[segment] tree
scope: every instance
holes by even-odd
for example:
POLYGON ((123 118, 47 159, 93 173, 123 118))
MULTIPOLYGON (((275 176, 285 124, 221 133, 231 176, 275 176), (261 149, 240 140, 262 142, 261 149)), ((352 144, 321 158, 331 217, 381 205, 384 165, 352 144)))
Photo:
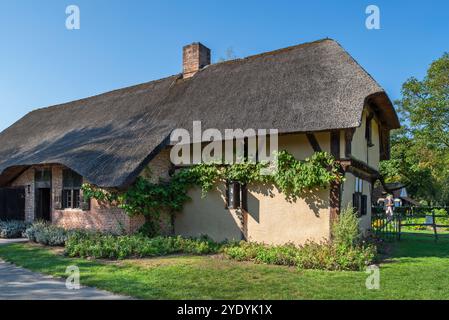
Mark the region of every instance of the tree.
POLYGON ((433 62, 430 66, 424 79, 421 81, 413 77, 407 80, 402 86, 402 99, 395 102, 401 122, 403 127, 392 134, 392 156, 391 160, 381 163, 381 171, 387 181, 401 182, 407 185, 410 194, 414 197, 421 200, 427 200, 435 204, 449 204, 449 54, 445 53, 442 57, 433 62))

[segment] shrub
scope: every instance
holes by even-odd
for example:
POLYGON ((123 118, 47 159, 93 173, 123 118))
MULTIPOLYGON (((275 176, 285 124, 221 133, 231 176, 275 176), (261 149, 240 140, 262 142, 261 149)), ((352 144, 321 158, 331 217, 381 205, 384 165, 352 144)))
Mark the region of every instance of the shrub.
POLYGON ((24 236, 25 235, 23 235, 28 225, 28 224, 22 221, 18 221, 13 220, 9 221, 0 221, 0 238, 4 238, 8 239, 15 238, 20 238, 24 236))
POLYGON ((337 245, 342 246, 348 248, 359 245, 362 239, 362 235, 359 226, 359 219, 356 213, 352 207, 348 206, 345 210, 342 211, 336 223, 334 223, 332 230, 333 240, 337 245))
POLYGON ((438 216, 449 216, 449 213, 443 208, 439 208, 441 209, 434 209, 432 210, 435 215, 438 216))
POLYGON ((411 226, 409 227, 413 230, 421 231, 422 230, 426 230, 429 228, 426 226, 422 225, 419 225, 415 226, 411 226))
POLYGON ((71 257, 86 257, 110 259, 123 259, 133 257, 141 258, 145 257, 162 256, 170 254, 181 253, 197 254, 199 255, 215 253, 219 252, 224 244, 218 244, 207 238, 203 237, 199 239, 191 239, 179 237, 160 237, 150 238, 140 234, 134 235, 126 235, 118 236, 114 235, 102 234, 95 232, 84 232, 78 231, 72 233, 68 238, 65 249, 67 255, 71 257))
POLYGON ((317 243, 309 242, 301 246, 296 246, 292 244, 277 246, 264 245, 266 244, 241 242, 239 245, 229 246, 224 249, 225 254, 232 259, 240 261, 252 261, 256 263, 260 263, 280 265, 295 266, 301 269, 341 270, 361 270, 374 261, 376 254, 376 250, 375 246, 362 246, 348 247, 329 242, 317 243))
POLYGON ((30 241, 50 246, 64 246, 70 232, 60 227, 55 226, 50 224, 46 222, 37 222, 32 224, 29 228, 26 229, 25 234, 30 241))
POLYGON ((308 242, 300 247, 293 244, 289 244, 278 246, 271 246, 263 244, 242 242, 237 246, 229 246, 224 249, 225 254, 230 258, 241 261, 252 261, 257 263, 261 263, 281 265, 296 266, 301 269, 342 270, 361 270, 374 262, 377 252, 376 246, 367 244, 361 240, 363 240, 361 232, 359 228, 359 220, 356 214, 352 208, 349 207, 341 213, 338 221, 334 224, 332 229, 333 241, 317 243, 313 242, 308 242))
POLYGON ((160 227, 157 225, 156 219, 147 219, 147 221, 139 228, 138 232, 143 235, 149 237, 155 237, 159 235, 160 233, 160 227))
POLYGON ((298 251, 298 248, 292 244, 288 244, 283 246, 270 246, 258 243, 250 243, 243 241, 236 245, 232 245, 224 248, 224 251, 227 256, 238 261, 253 261, 257 263, 262 263, 280 265, 287 265, 292 266, 296 265, 296 259, 298 251))
POLYGON ((377 250, 375 246, 368 245, 366 246, 357 246, 353 247, 349 246, 339 245, 330 242, 316 243, 310 242, 300 247, 297 258, 297 267, 304 269, 340 270, 362 270, 367 266, 373 263, 375 259, 377 250))

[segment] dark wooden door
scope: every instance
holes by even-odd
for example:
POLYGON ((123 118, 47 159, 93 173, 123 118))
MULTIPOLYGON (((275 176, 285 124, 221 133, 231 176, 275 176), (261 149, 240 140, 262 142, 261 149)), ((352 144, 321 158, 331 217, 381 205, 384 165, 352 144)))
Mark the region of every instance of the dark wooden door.
POLYGON ((49 221, 51 220, 51 189, 49 188, 40 188, 36 190, 36 210, 35 214, 36 220, 40 220, 49 221))
POLYGON ((25 221, 25 188, 0 188, 0 220, 18 220, 25 221))

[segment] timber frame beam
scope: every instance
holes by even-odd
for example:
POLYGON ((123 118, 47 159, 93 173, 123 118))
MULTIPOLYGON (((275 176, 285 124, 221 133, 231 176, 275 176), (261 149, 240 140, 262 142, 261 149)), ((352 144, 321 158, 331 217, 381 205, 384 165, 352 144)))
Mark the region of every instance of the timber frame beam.
MULTIPOLYGON (((330 196, 329 200, 330 208, 330 221, 331 225, 337 220, 340 213, 341 201, 341 181, 333 181, 330 186, 330 196)), ((339 129, 334 131, 331 131, 330 136, 330 143, 331 153, 334 158, 338 161, 340 160, 340 133, 339 129)))
POLYGON ((306 136, 308 140, 314 151, 315 152, 322 152, 322 148, 320 147, 319 143, 314 134, 315 133, 306 133, 306 136))

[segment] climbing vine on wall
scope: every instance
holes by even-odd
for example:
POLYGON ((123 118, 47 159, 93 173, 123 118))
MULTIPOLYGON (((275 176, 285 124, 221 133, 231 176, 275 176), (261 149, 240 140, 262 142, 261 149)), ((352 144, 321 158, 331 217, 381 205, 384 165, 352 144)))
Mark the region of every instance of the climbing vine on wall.
POLYGON ((269 163, 257 162, 244 162, 231 165, 222 165, 211 163, 205 163, 179 170, 171 177, 170 181, 161 181, 155 184, 140 176, 133 185, 124 192, 105 190, 89 184, 84 184, 82 188, 84 197, 90 198, 116 205, 121 208, 130 216, 142 214, 148 218, 158 218, 163 211, 173 213, 181 210, 185 202, 189 200, 188 190, 194 186, 201 187, 203 197, 221 181, 232 181, 244 184, 259 183, 270 184, 275 186, 290 199, 294 199, 300 196, 304 191, 315 188, 323 188, 333 181, 343 179, 339 173, 339 165, 328 153, 322 152, 315 153, 313 156, 302 161, 296 160, 293 155, 284 150, 276 154, 277 169, 269 167, 269 163), (267 174, 267 170, 271 168, 272 174, 267 174))

